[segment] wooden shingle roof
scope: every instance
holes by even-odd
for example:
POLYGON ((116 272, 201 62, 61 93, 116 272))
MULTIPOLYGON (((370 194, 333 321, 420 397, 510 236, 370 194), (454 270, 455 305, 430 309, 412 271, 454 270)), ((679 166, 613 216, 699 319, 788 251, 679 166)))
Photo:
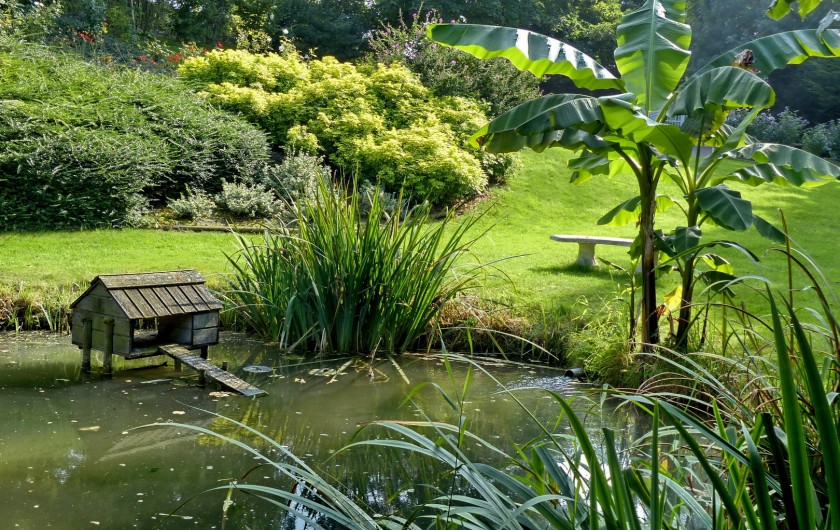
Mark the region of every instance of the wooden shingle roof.
POLYGON ((220 310, 223 306, 212 294, 206 286, 204 277, 196 269, 175 271, 128 274, 99 275, 95 278, 86 292, 71 304, 71 308, 100 284, 105 287, 129 319, 162 317, 176 315, 220 310))

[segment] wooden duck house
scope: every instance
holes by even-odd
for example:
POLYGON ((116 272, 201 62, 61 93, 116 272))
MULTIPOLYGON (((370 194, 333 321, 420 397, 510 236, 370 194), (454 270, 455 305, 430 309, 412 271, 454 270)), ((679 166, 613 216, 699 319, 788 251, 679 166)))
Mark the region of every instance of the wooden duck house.
POLYGON ((90 370, 90 349, 102 350, 105 354, 103 371, 107 374, 111 372, 111 355, 119 355, 129 359, 158 355, 158 346, 178 345, 191 349, 200 349, 202 358, 207 359, 207 347, 218 343, 219 311, 223 306, 209 291, 201 274, 194 270, 128 274, 101 275, 94 278, 89 288, 72 304, 72 343, 83 349, 83 370, 90 370))

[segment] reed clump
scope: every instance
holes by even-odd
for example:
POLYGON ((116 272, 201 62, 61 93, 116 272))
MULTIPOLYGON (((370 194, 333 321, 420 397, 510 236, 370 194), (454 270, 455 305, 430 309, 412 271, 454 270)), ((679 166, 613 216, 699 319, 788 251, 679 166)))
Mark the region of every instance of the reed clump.
POLYGON ((226 279, 225 298, 238 320, 266 340, 279 343, 281 349, 328 353, 404 352, 415 347, 423 336, 433 332, 443 306, 476 286, 481 266, 468 264, 462 257, 482 233, 470 232, 478 217, 458 219, 451 212, 430 223, 430 206, 425 203, 389 212, 381 194, 374 189, 364 199, 347 189, 331 189, 323 182, 316 193, 290 207, 294 218, 285 224, 267 229, 257 241, 236 234, 238 251, 228 256, 232 272, 226 279))

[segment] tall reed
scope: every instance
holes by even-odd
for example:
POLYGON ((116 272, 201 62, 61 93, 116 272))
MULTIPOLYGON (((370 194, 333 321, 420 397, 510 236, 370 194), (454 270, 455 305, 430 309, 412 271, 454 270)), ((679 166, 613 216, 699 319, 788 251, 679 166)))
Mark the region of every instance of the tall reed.
POLYGON ((472 286, 480 267, 460 264, 459 259, 480 234, 466 235, 478 218, 472 216, 458 223, 450 212, 442 220, 431 222, 428 203, 392 215, 388 213, 378 191, 371 194, 369 208, 361 208, 359 194, 330 189, 323 183, 318 192, 294 207, 295 222, 265 231, 261 241, 255 242, 237 233, 238 252, 227 257, 234 272, 227 279, 226 298, 244 322, 266 340, 279 342, 282 348, 337 353, 403 352, 415 346, 420 338, 433 326, 444 305, 472 286))

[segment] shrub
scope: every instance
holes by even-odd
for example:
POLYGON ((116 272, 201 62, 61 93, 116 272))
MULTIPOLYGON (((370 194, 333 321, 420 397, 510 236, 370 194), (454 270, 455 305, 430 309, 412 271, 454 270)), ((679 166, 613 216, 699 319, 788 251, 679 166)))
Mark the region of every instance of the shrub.
POLYGON ((179 199, 171 200, 168 205, 176 219, 200 219, 208 217, 211 215, 215 206, 215 202, 209 194, 202 190, 198 190, 188 187, 186 196, 182 193, 179 199))
POLYGON ((803 148, 817 155, 834 159, 840 159, 840 121, 834 120, 826 123, 819 124, 807 130, 803 136, 803 148))
POLYGON ((295 223, 275 231, 265 231, 263 241, 257 243, 238 235, 239 253, 228 257, 234 272, 228 279, 227 299, 245 323, 267 340, 280 342, 281 348, 338 353, 404 352, 411 348, 436 320, 443 305, 467 289, 477 270, 474 266, 465 274, 453 275, 454 262, 470 247, 466 234, 478 217, 455 226, 452 213, 441 222, 429 225, 429 204, 414 207, 402 216, 387 216, 379 193, 371 193, 370 211, 366 221, 357 195, 331 190, 322 182, 317 193, 298 204, 295 210, 295 223))
POLYGON ((255 54, 242 50, 224 49, 186 59, 179 69, 179 74, 185 81, 199 85, 229 83, 237 86, 283 92, 308 79, 308 70, 298 54, 293 50, 283 54, 255 54))
POLYGON ((3 146, 0 156, 0 230, 11 230, 70 228, 88 228, 100 226, 124 226, 136 217, 137 195, 153 184, 152 177, 162 172, 166 163, 158 153, 162 147, 157 140, 106 129, 72 128, 51 125, 38 119, 31 110, 35 105, 9 104, 0 106, 0 136, 3 146))
POLYGON ((411 197, 422 200, 426 199, 436 203, 449 203, 456 199, 477 194, 483 190, 486 184, 486 176, 482 171, 480 161, 470 153, 458 148, 455 136, 443 125, 431 119, 425 123, 414 124, 409 129, 385 131, 376 136, 370 134, 355 141, 354 150, 358 154, 359 164, 358 168, 361 174, 375 174, 386 189, 393 190, 403 187, 411 197))
POLYGON ((400 217, 404 216, 408 209, 407 201, 398 194, 385 191, 379 186, 366 181, 361 184, 357 190, 360 212, 364 217, 369 218, 372 211, 374 215, 383 214, 386 218, 395 216, 400 217))
POLYGON ((0 45, 0 100, 0 146, 0 230, 73 228, 129 225, 137 219, 138 195, 158 204, 184 191, 186 186, 213 191, 220 189, 223 175, 248 181, 266 163, 268 150, 265 134, 242 120, 210 107, 176 81, 162 76, 88 64, 76 58, 33 45, 25 46, 2 41, 0 45))
POLYGON ((412 197, 438 205, 474 195, 484 189, 489 180, 503 182, 512 168, 512 155, 488 155, 467 145, 466 139, 487 121, 479 103, 460 97, 437 97, 424 87, 418 78, 402 65, 367 65, 360 67, 342 63, 330 57, 299 64, 307 67, 307 75, 295 77, 300 81, 287 90, 268 90, 243 74, 220 76, 219 71, 239 71, 244 63, 256 68, 259 63, 240 60, 245 51, 234 55, 216 51, 201 60, 188 61, 180 71, 188 80, 209 82, 204 91, 209 100, 226 109, 235 110, 269 131, 276 142, 290 151, 324 155, 325 161, 347 174, 358 174, 382 183, 391 193, 403 188, 412 197), (218 66, 227 62, 233 63, 230 67, 218 66), (232 84, 237 79, 246 84, 232 84))
POLYGON ((267 167, 261 178, 262 183, 275 192, 277 196, 293 202, 313 195, 321 182, 330 180, 330 169, 323 164, 323 158, 303 153, 296 153, 288 156, 278 165, 267 167))
POLYGON ((273 193, 260 186, 252 186, 245 183, 223 182, 222 191, 217 195, 216 203, 219 207, 229 212, 235 216, 256 219, 265 219, 279 212, 280 204, 276 201, 273 193))
POLYGON ((783 111, 774 116, 768 112, 761 112, 748 128, 746 132, 763 142, 774 143, 778 143, 786 145, 801 145, 802 135, 808 125, 808 121, 800 116, 796 110, 790 110, 787 106, 783 111))

